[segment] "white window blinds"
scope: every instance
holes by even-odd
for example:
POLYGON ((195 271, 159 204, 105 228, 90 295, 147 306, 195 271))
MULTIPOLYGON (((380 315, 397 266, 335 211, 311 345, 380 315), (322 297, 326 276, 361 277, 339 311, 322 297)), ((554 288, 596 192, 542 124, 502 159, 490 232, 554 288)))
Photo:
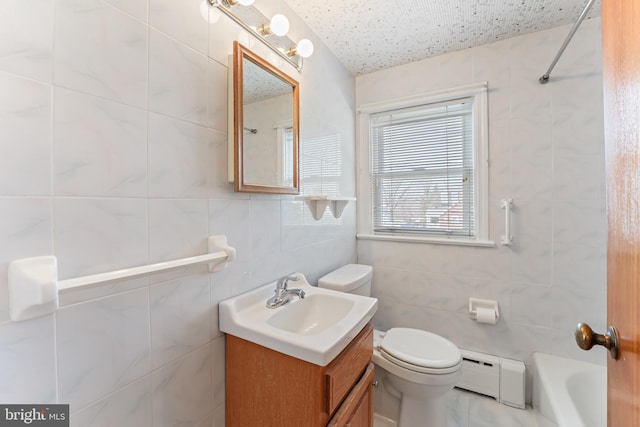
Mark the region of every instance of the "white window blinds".
POLYGON ((474 160, 473 97, 453 101, 371 114, 370 119, 370 148, 371 196, 373 212, 373 228, 376 233, 413 233, 476 238, 474 204, 474 160))

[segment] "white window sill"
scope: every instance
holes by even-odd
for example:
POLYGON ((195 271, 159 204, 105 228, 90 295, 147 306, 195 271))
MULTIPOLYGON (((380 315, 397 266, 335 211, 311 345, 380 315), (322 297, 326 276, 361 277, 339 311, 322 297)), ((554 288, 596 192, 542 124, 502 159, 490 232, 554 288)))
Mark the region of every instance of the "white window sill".
POLYGON ((486 247, 495 247, 495 242, 490 240, 476 240, 453 238, 424 237, 414 236, 379 235, 372 234, 357 234, 356 239, 366 240, 389 241, 398 242, 421 243, 467 246, 486 247))

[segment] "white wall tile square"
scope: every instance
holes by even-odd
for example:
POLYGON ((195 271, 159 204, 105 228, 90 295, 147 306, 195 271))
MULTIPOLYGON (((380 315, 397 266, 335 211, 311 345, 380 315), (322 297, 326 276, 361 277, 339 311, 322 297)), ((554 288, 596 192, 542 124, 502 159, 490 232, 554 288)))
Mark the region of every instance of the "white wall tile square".
POLYGON ((184 425, 193 425, 211 413, 211 393, 212 389, 211 372, 211 355, 210 344, 207 345, 190 353, 182 358, 153 372, 152 376, 153 386, 153 427, 184 425))
POLYGON ((55 0, 55 21, 54 84, 66 87, 137 107, 146 107, 148 65, 147 60, 148 38, 148 28, 141 22, 100 0, 55 0))
POLYGON ((208 212, 206 200, 171 199, 150 199, 149 204, 149 253, 151 262, 158 262, 204 254, 208 249, 208 212))
POLYGON ((212 364, 212 376, 213 380, 212 387, 212 406, 214 409, 219 407, 224 406, 225 400, 225 337, 218 337, 213 341, 211 346, 212 354, 211 360, 212 364))
POLYGON ((58 276, 63 279, 89 274, 101 273, 128 267, 133 267, 146 264, 148 260, 147 241, 147 210, 146 201, 139 199, 56 198, 54 202, 55 227, 54 232, 54 253, 58 258, 58 276))
POLYGON ((265 200, 251 199, 251 224, 252 230, 261 230, 261 233, 252 233, 252 237, 251 248, 253 257, 266 258, 279 254, 281 250, 280 222, 281 218, 280 211, 280 200, 265 200))
POLYGON ((150 278, 145 276, 132 279, 127 279, 108 282, 99 286, 90 286, 77 289, 59 294, 59 306, 68 306, 92 300, 149 286, 150 278))
POLYGON ((54 100, 56 107, 54 113, 54 193, 58 195, 103 197, 116 196, 140 197, 146 195, 147 183, 147 111, 57 87, 54 92, 54 100))
POLYGON ((550 286, 526 284, 521 286, 516 284, 511 288, 510 317, 511 321, 527 325, 533 325, 548 328, 552 328, 552 313, 545 304, 540 304, 533 305, 531 301, 547 301, 552 298, 550 286))
POLYGON ((207 128, 154 113, 149 113, 149 195, 157 197, 180 197, 203 198, 208 197, 209 153, 210 145, 214 136, 213 131, 207 128))
POLYGON ((15 259, 48 254, 52 252, 52 233, 53 221, 51 200, 46 198, 0 198, 0 210, 3 220, 0 224, 0 239, 3 243, 0 247, 0 323, 9 319, 8 270, 9 263, 15 259))
POLYGON ((209 7, 206 3, 203 8, 203 0, 189 0, 177 2, 170 0, 149 0, 149 24, 154 28, 166 34, 203 54, 207 55, 208 45, 208 11, 209 7), (202 8, 205 12, 203 17, 202 8))
POLYGON ((592 247, 601 247, 606 244, 606 238, 607 228, 604 201, 603 197, 589 200, 580 199, 560 200, 554 203, 553 216, 554 229, 553 230, 553 237, 554 241, 592 247))
POLYGON ((207 66, 208 124, 211 128, 226 132, 228 121, 228 76, 228 68, 213 60, 207 60, 207 66))
POLYGON ((207 126, 207 57, 151 28, 149 47, 149 110, 179 119, 207 126))
POLYGON ((228 161, 227 154, 229 145, 226 132, 221 132, 216 130, 212 130, 212 139, 209 152, 210 153, 209 170, 209 189, 210 197, 218 199, 244 199, 249 200, 249 193, 234 193, 234 184, 228 180, 228 161))
POLYGON ((213 418, 213 414, 209 415, 207 417, 196 424, 195 427, 215 427, 213 423, 214 423, 213 418))
POLYGON ((71 404, 72 411, 76 411, 145 375, 150 370, 149 315, 149 294, 147 289, 141 289, 60 309, 56 316, 57 361, 58 365, 59 400, 71 404))
POLYGON ((510 131, 511 153, 513 157, 518 157, 522 158, 531 157, 546 157, 547 163, 552 153, 552 144, 551 113, 529 117, 521 117, 510 119, 510 131))
POLYGON ((512 40, 508 39, 475 48, 471 50, 473 57, 473 79, 479 81, 484 81, 493 80, 499 82, 498 85, 502 87, 504 84, 509 82, 511 61, 509 57, 512 40))
POLYGON ((147 376, 135 381, 112 394, 70 415, 71 427, 108 427, 112 426, 125 427, 152 427, 151 390, 151 376, 147 376))
MULTIPOLYGON (((529 68, 524 75, 518 75, 512 65, 511 75, 511 79, 509 87, 510 103, 510 115, 511 119, 518 118, 549 117, 551 113, 551 94, 552 88, 546 85, 541 85, 535 76, 536 68, 529 68)), ((525 72, 520 67, 516 69, 525 72)), ((512 46, 512 50, 516 49, 512 46)))
POLYGON ((554 156, 553 171, 553 198, 557 200, 584 199, 597 200, 601 201, 605 200, 605 175, 603 153, 599 154, 558 154, 554 156), (588 174, 583 173, 586 170, 590 170, 588 174))
POLYGON ((237 252, 237 259, 240 261, 247 261, 251 259, 251 228, 245 225, 251 221, 251 212, 252 204, 250 200, 235 200, 213 199, 209 201, 209 229, 212 235, 224 233, 227 237, 228 242, 236 248, 237 252))
POLYGON ((4 17, 0 30, 0 70, 21 75, 30 78, 47 82, 52 82, 52 55, 53 41, 52 36, 53 14, 53 0, 35 0, 30 2, 14 1, 5 1, 0 4, 0 16, 4 17))
POLYGON ((252 38, 247 31, 243 29, 234 22, 227 15, 215 8, 211 8, 209 14, 209 29, 208 33, 209 41, 209 45, 208 56, 222 65, 228 65, 229 57, 233 51, 233 43, 235 39, 246 47, 250 47, 252 43, 252 38))
POLYGON ((47 316, 18 323, 7 323, 0 327, 0 363, 2 367, 0 371, 0 401, 9 404, 23 404, 29 402, 56 403, 56 368, 55 364, 56 356, 54 325, 53 315, 47 316))
POLYGON ((226 406, 222 405, 216 408, 215 408, 214 412, 213 427, 220 427, 225 426, 226 420, 225 415, 225 407, 226 406))
POLYGON ((441 84, 446 87, 454 87, 466 84, 473 80, 473 52, 469 49, 465 49, 448 55, 444 55, 441 57, 440 68, 446 72, 441 73, 443 79, 441 84))
POLYGON ((585 288, 593 290, 602 289, 602 283, 606 283, 607 276, 606 265, 601 261, 607 257, 606 250, 606 243, 603 238, 602 244, 596 247, 592 246, 586 246, 558 241, 554 242, 553 264, 553 275, 552 280, 553 286, 577 289, 585 288))
POLYGON ((0 72, 0 126, 5 143, 0 146, 0 168, 2 172, 0 179, 0 195, 51 195, 50 175, 51 171, 51 135, 52 89, 50 85, 0 72))
POLYGON ((156 368, 165 365, 207 343, 211 340, 210 303, 210 290, 208 274, 198 274, 152 286, 150 290, 151 325, 151 352, 152 366, 156 368))
POLYGON ((143 22, 148 22, 148 6, 149 0, 103 0, 107 3, 117 8, 143 22))

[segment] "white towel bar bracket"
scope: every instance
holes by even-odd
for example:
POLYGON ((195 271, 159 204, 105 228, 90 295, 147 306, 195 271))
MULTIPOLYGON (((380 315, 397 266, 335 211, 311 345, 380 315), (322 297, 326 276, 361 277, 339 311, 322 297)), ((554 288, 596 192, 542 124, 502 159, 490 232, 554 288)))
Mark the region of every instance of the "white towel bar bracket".
POLYGON ((57 258, 53 256, 40 256, 15 260, 9 264, 8 277, 10 317, 12 321, 20 321, 42 316, 56 311, 59 305, 58 300, 59 294, 73 289, 84 288, 114 281, 139 277, 192 265, 208 263, 210 272, 217 272, 225 268, 227 262, 235 260, 236 254, 235 249, 229 246, 224 235, 209 236, 208 243, 208 254, 113 271, 64 280, 58 280, 57 258))

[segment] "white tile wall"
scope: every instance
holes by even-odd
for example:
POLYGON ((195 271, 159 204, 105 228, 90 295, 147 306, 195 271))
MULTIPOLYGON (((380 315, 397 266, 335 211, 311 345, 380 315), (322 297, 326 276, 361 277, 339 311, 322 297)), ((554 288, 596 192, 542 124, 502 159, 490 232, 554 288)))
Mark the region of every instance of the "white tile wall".
POLYGON ((562 27, 357 77, 357 105, 484 80, 489 83, 490 139, 490 236, 496 243, 503 232, 504 213, 499 207, 500 198, 513 197, 515 205, 513 213, 515 242, 513 247, 475 248, 382 242, 363 240, 358 242, 358 262, 374 265, 373 294, 380 299, 380 308, 374 320, 378 327, 408 326, 422 328, 441 334, 463 348, 528 361, 533 351, 539 351, 605 363, 605 352, 581 352, 572 340, 576 322, 586 321, 603 331, 606 319, 606 238, 600 20, 594 19, 584 22, 555 69, 547 86, 537 82, 565 38, 570 27, 562 27), (496 326, 479 325, 467 318, 467 301, 470 296, 499 300, 502 317, 496 326))
MULTIPOLYGON (((227 59, 236 38, 267 56, 269 52, 235 23, 200 0, 181 2, 161 0, 36 0, 27 7, 20 1, 1 2, 0 14, 0 213, 0 403, 70 403, 73 427, 114 426, 224 426, 225 338, 218 328, 217 302, 293 271, 304 271, 312 281, 338 265, 355 261, 355 207, 348 208, 339 221, 327 215, 320 221, 313 221, 302 203, 289 196, 236 194, 227 180, 227 59), (225 234, 239 256, 224 272, 209 274, 205 268, 191 268, 64 294, 57 314, 19 323, 8 321, 7 266, 15 258, 56 254, 61 279, 205 253, 210 234, 225 234)), ((335 167, 319 169, 312 179, 302 178, 302 189, 318 184, 347 196, 355 196, 354 79, 290 10, 291 28, 314 39, 316 51, 301 73, 284 67, 301 85, 301 149, 321 137, 335 142, 324 149, 329 159, 345 159, 335 167)), ((265 0, 264 6, 282 6, 278 0, 265 0)))

